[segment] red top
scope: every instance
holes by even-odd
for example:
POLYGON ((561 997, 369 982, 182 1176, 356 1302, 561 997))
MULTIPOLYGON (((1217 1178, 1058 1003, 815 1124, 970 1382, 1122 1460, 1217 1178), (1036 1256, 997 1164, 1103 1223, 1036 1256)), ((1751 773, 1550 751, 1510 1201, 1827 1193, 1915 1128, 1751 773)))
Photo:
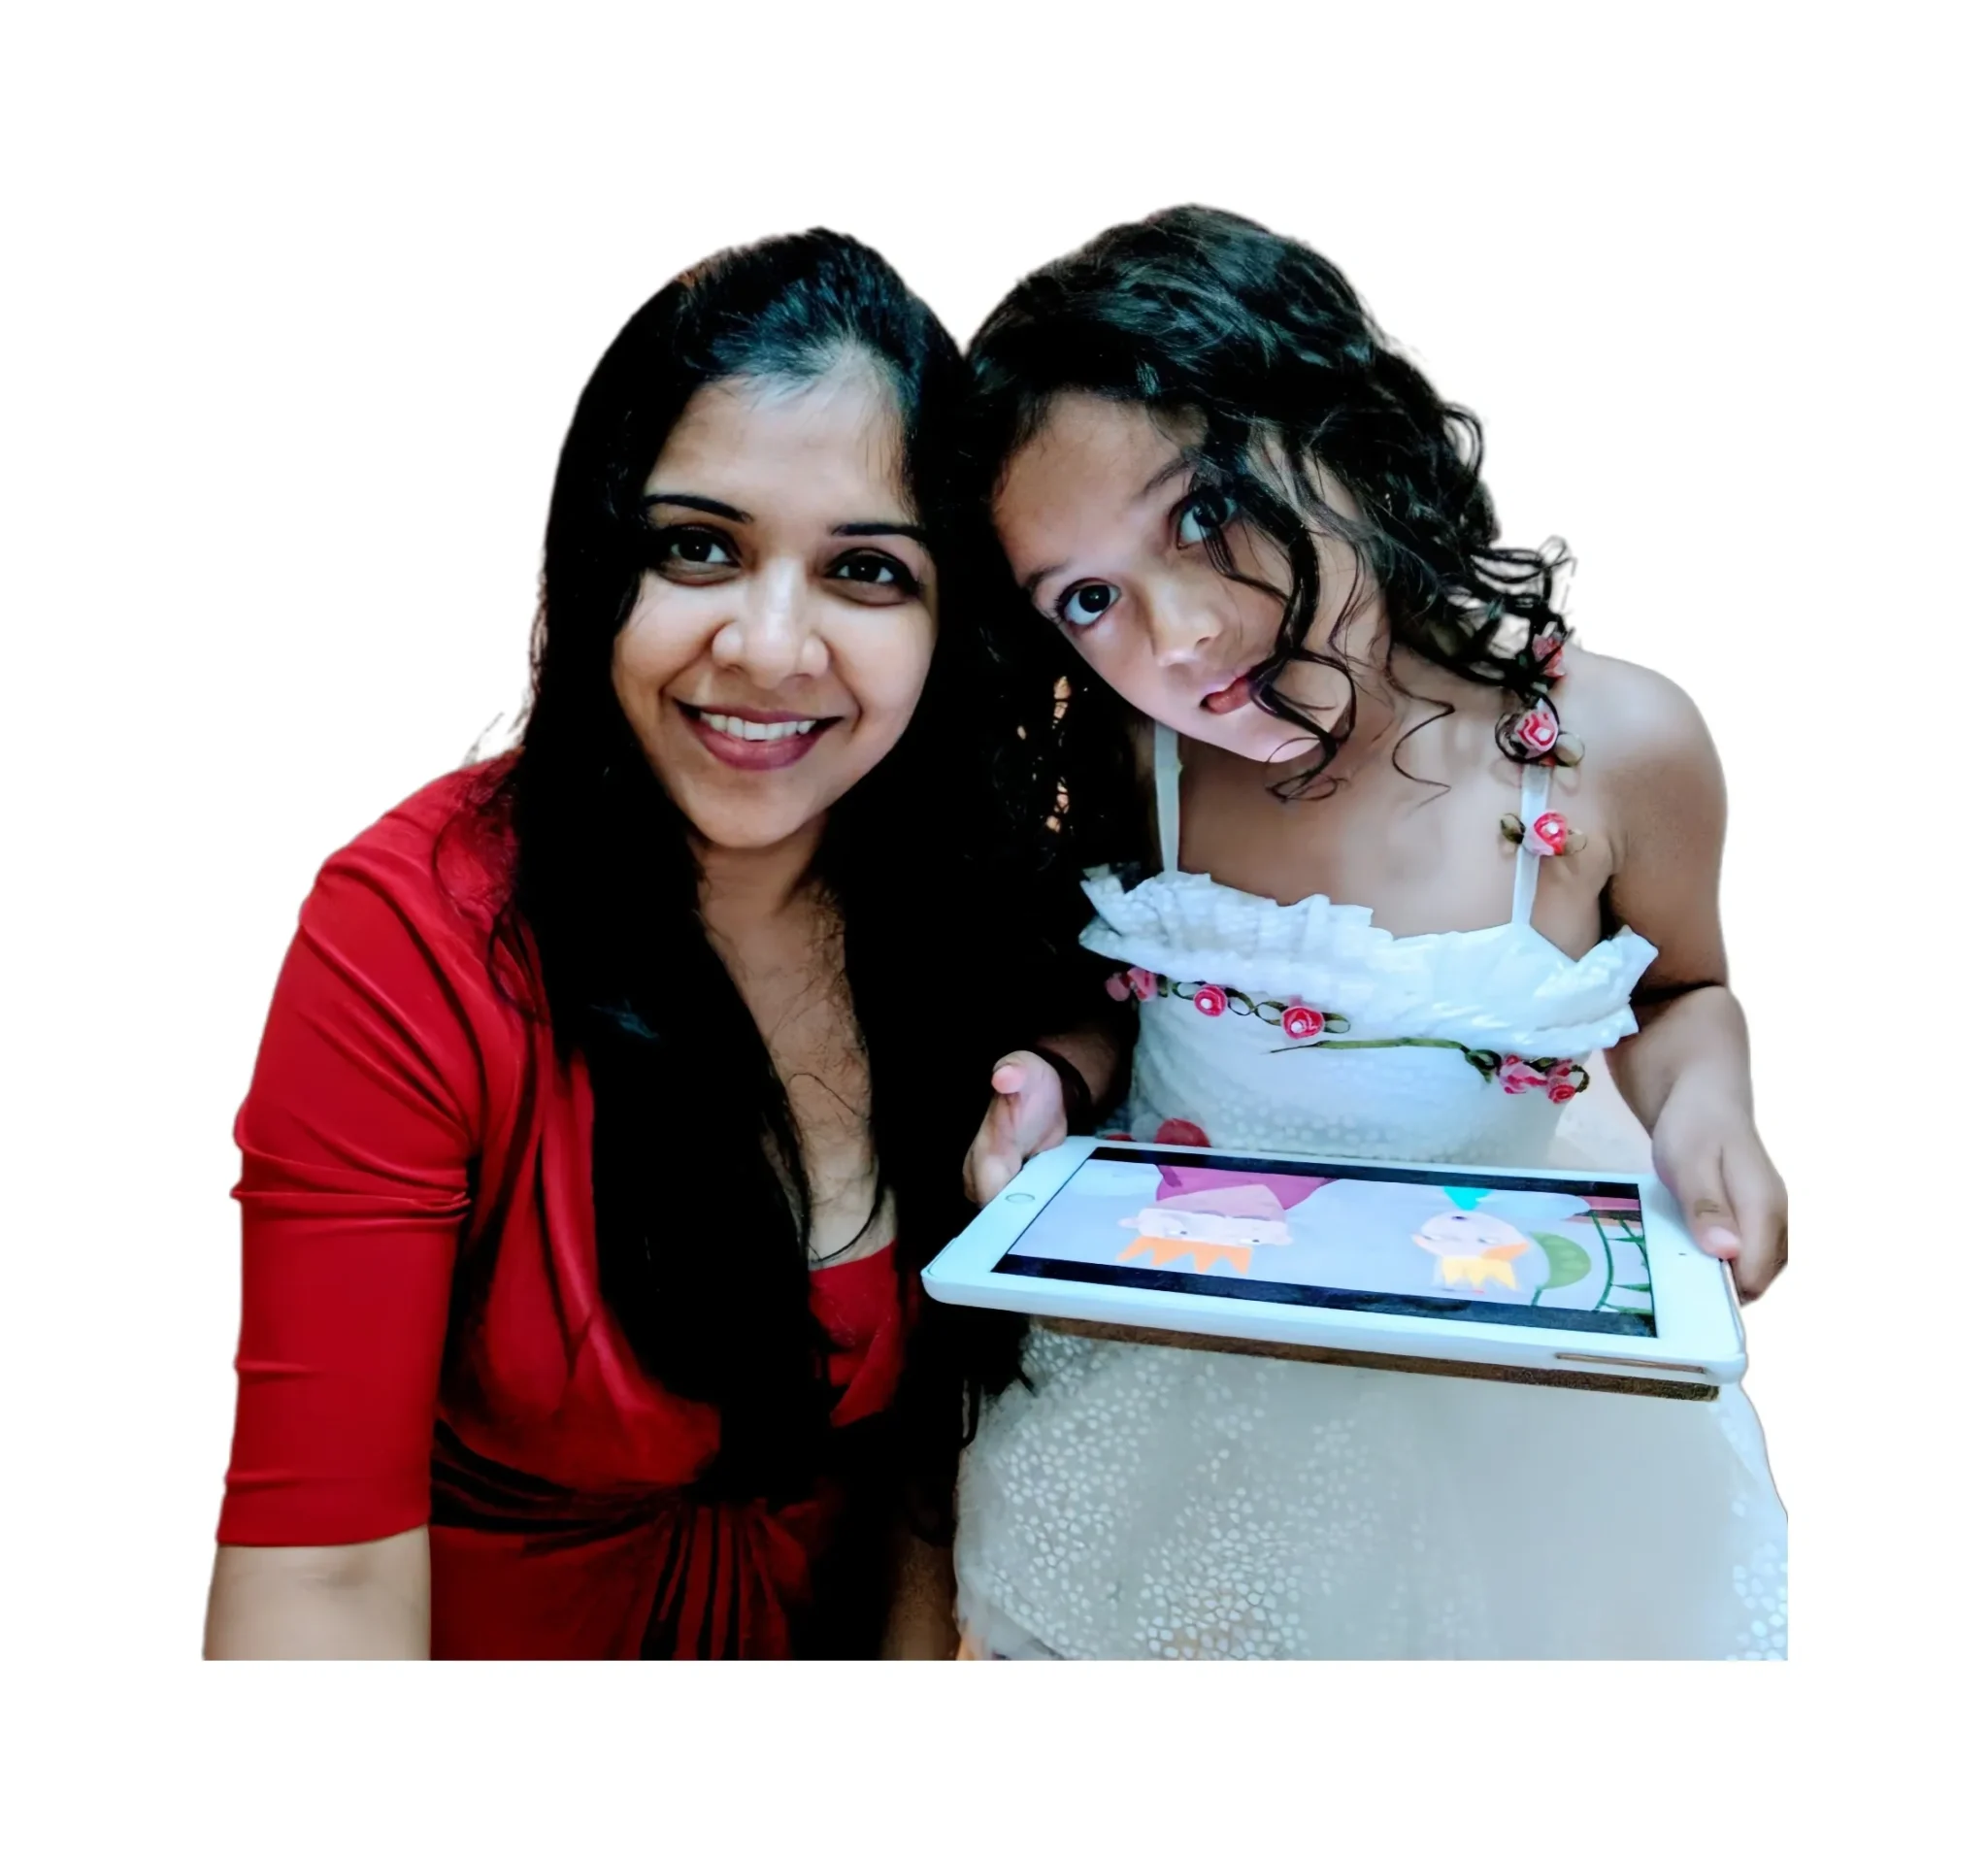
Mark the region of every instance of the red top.
MULTIPOLYGON (((691 1489, 716 1454, 716 1411, 666 1392, 642 1372, 597 1287, 591 1193, 591 1098, 583 1066, 559 1062, 535 982, 512 962, 501 987, 489 967, 500 855, 444 828, 468 795, 475 774, 455 774, 421 791, 327 862, 300 915, 236 1134, 243 1154, 244 1294, 236 1432, 218 1538, 229 1544, 338 1544, 430 1527, 434 1657, 782 1656, 853 1530, 850 1480, 827 1481, 808 1503, 781 1508, 716 1500, 691 1489)), ((814 1307, 830 1337, 837 1427, 878 1413, 891 1402, 902 1365, 905 1324, 889 1249, 813 1274, 814 1307)))

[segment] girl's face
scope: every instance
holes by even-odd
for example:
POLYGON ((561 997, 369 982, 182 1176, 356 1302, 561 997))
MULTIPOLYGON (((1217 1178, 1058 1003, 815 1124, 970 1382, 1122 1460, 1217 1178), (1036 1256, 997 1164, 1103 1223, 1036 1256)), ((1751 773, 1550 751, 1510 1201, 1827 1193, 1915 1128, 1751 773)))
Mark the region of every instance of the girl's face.
MULTIPOLYGON (((1192 490, 1186 451, 1145 410, 1079 393, 1060 397, 1042 429, 1011 461, 993 501, 993 517, 1014 576, 1039 612, 1060 628, 1090 666, 1140 712, 1178 731, 1257 762, 1275 762, 1315 750, 1315 740, 1252 703, 1249 677, 1276 648, 1283 600, 1220 574, 1204 545, 1212 530, 1225 530, 1237 572, 1283 591, 1290 581, 1285 563, 1211 493, 1192 490)), ((1327 667, 1293 663, 1278 677, 1277 689, 1329 727, 1348 700, 1346 678, 1327 667)), ((1312 638, 1328 632, 1355 584, 1351 551, 1335 543, 1319 547, 1320 593, 1312 638)), ((1324 483, 1326 501, 1350 515, 1343 491, 1324 483)), ((1372 601, 1352 618, 1351 632, 1375 621, 1372 601)))
POLYGON ((613 686, 654 773, 704 842, 733 850, 763 849, 820 829, 829 808, 885 756, 911 721, 936 645, 934 563, 899 479, 900 423, 887 389, 869 367, 853 362, 807 384, 724 382, 696 391, 669 438, 645 487, 658 548, 613 650, 613 686))

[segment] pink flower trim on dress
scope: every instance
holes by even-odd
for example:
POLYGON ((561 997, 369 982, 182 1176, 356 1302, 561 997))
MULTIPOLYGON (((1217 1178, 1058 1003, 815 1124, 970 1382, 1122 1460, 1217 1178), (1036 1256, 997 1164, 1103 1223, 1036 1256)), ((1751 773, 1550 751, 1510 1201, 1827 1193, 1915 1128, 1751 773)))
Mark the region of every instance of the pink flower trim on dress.
POLYGON ((1516 742, 1537 757, 1544 757, 1553 749, 1560 737, 1560 726, 1552 712, 1542 704, 1527 712, 1513 728, 1513 736, 1516 742))

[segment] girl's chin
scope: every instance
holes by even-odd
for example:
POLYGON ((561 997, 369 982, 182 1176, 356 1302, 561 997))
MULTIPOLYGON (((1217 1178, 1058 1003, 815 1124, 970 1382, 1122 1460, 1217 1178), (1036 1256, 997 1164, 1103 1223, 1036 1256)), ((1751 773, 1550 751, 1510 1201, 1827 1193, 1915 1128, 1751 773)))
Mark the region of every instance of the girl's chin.
POLYGON ((1197 714, 1195 727, 1180 731, 1241 758, 1266 765, 1281 764, 1316 753, 1317 744, 1313 736, 1258 710, 1228 718, 1212 716, 1204 712, 1197 714))

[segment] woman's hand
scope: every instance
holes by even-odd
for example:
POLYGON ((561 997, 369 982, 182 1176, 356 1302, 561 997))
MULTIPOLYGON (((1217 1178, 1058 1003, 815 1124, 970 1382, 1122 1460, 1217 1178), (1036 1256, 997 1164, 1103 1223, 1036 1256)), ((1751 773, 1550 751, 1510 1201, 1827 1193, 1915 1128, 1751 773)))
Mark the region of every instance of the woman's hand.
POLYGON ((1749 1112, 1741 1105, 1706 1101, 1682 1086, 1670 1095, 1652 1132, 1653 1161, 1658 1174, 1679 1203, 1695 1239, 1704 1250, 1730 1263, 1741 1302, 1760 1297, 1786 1264, 1788 1200, 1785 1185, 1766 1151, 1749 1112))
POLYGON ((1052 1066, 1037 1052, 1009 1053, 994 1069, 991 1079, 993 1098, 967 1157, 964 1172, 965 1190, 976 1206, 983 1206, 1013 1178, 1027 1159, 1063 1142, 1069 1135, 1062 1080, 1052 1066))

